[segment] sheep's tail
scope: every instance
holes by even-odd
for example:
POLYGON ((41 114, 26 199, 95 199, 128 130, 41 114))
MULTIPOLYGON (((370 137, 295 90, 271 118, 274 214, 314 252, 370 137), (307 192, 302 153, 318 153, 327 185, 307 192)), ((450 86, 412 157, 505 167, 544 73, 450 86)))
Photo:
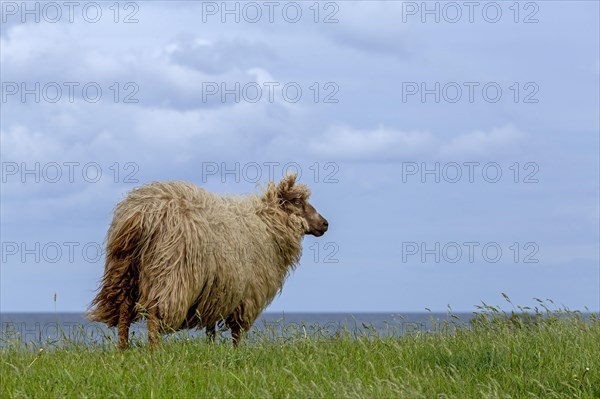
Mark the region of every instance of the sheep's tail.
POLYGON ((132 305, 138 300, 139 292, 139 261, 138 254, 140 243, 142 239, 142 225, 143 221, 141 212, 135 212, 124 217, 115 216, 108 232, 105 268, 99 292, 90 305, 90 309, 86 315, 90 321, 103 322, 112 327, 118 325, 120 304, 127 300, 132 305))

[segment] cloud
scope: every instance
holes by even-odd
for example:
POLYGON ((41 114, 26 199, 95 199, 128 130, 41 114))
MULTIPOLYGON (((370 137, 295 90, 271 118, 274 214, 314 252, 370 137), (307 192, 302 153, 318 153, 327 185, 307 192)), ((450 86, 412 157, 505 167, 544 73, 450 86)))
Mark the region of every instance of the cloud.
POLYGON ((324 11, 323 19, 327 15, 338 19, 338 23, 321 24, 323 33, 330 36, 336 42, 367 53, 381 53, 403 58, 412 50, 412 43, 416 40, 402 23, 400 23, 402 13, 401 8, 402 2, 344 2, 335 14, 332 8, 324 11))
POLYGON ((314 137, 309 144, 309 150, 321 156, 346 159, 360 160, 383 160, 421 153, 431 147, 433 138, 426 132, 406 132, 389 128, 381 125, 373 130, 360 130, 345 126, 336 126, 328 129, 322 137, 314 137))
POLYGON ((336 126, 328 128, 322 136, 311 138, 308 144, 308 151, 315 155, 337 159, 360 161, 382 161, 399 160, 414 157, 441 158, 471 157, 501 157, 508 154, 514 154, 520 147, 524 138, 524 134, 513 126, 509 124, 499 128, 493 128, 487 132, 480 130, 460 134, 454 137, 448 138, 441 137, 443 133, 434 134, 428 131, 405 131, 379 125, 378 128, 362 130, 346 126, 336 126))
POLYGON ((56 140, 40 131, 33 131, 27 126, 19 124, 15 124, 5 131, 0 131, 0 136, 2 143, 2 156, 4 160, 21 160, 26 159, 49 160, 59 154, 61 150, 65 150, 56 140))
POLYGON ((209 74, 220 75, 233 69, 245 69, 263 65, 268 59, 276 55, 263 43, 251 43, 242 38, 220 39, 214 41, 194 35, 181 33, 165 47, 165 51, 172 62, 209 74))
MULTIPOLYGON (((45 182, 43 176, 40 183, 33 183, 30 175, 24 185, 13 179, 9 182, 11 192, 2 194, 3 200, 2 215, 3 223, 7 226, 11 226, 7 230, 11 232, 23 230, 34 235, 36 229, 29 229, 33 226, 40 227, 54 227, 57 231, 69 226, 83 227, 82 221, 92 221, 105 218, 116 199, 120 196, 122 192, 133 188, 133 184, 121 185, 114 184, 112 177, 106 173, 110 171, 105 168, 103 178, 94 183, 85 183, 76 175, 81 172, 81 166, 74 168, 76 178, 74 183, 69 183, 65 174, 59 183, 54 184, 45 182)), ((67 169, 63 168, 63 172, 67 169)))
MULTIPOLYGON (((242 37, 214 40, 186 34, 176 35, 174 39, 156 41, 142 40, 133 48, 118 40, 110 27, 99 25, 96 29, 105 34, 88 37, 87 32, 81 33, 73 24, 26 24, 13 26, 6 37, 1 37, 3 82, 15 82, 20 88, 22 83, 30 90, 38 85, 41 89, 50 84, 62 89, 62 98, 68 98, 70 90, 65 83, 72 82, 76 85, 73 92, 76 102, 81 102, 85 85, 91 83, 99 86, 102 92, 102 101, 113 101, 115 97, 120 104, 126 99, 138 101, 141 106, 186 110, 200 108, 230 107, 234 102, 231 95, 223 102, 220 91, 215 95, 203 96, 207 84, 211 84, 221 90, 221 83, 231 90, 238 81, 241 86, 253 80, 252 68, 267 69, 267 64, 273 57, 266 45, 249 42, 242 37)), ((17 93, 8 98, 10 102, 18 102, 21 96, 17 93)), ((54 95, 55 90, 51 89, 49 95, 54 95)))
POLYGON ((513 153, 518 149, 524 138, 524 134, 513 126, 509 124, 502 127, 492 129, 488 132, 477 130, 472 132, 461 134, 451 140, 449 143, 441 145, 440 154, 444 157, 469 156, 487 156, 492 154, 509 153, 513 153))
POLYGON ((73 41, 73 36, 66 25, 60 25, 54 26, 46 24, 20 24, 12 26, 0 40, 3 55, 2 59, 3 81, 14 79, 21 76, 28 76, 28 80, 42 79, 52 77, 55 81, 57 74, 61 75, 70 74, 74 79, 74 71, 79 63, 64 62, 75 54, 81 54, 81 49, 78 41, 73 41))

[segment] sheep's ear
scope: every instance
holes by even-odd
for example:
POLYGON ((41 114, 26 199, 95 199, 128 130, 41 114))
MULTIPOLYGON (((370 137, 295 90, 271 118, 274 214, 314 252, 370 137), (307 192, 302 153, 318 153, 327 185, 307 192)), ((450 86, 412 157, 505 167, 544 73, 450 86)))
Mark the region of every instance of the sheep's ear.
POLYGON ((283 198, 287 196, 284 194, 288 193, 295 184, 297 176, 297 174, 293 173, 286 175, 278 184, 277 191, 278 197, 283 198))

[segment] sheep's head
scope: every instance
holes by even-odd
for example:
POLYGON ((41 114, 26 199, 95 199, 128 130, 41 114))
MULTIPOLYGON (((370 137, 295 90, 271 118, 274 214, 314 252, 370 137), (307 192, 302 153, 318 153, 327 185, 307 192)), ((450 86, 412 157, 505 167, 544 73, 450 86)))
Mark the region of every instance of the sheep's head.
POLYGON ((310 194, 309 188, 303 184, 296 184, 296 174, 289 174, 280 181, 276 189, 276 193, 279 206, 289 215, 300 219, 305 229, 305 234, 310 234, 318 237, 323 235, 328 230, 328 221, 322 216, 316 210, 308 201, 310 194))

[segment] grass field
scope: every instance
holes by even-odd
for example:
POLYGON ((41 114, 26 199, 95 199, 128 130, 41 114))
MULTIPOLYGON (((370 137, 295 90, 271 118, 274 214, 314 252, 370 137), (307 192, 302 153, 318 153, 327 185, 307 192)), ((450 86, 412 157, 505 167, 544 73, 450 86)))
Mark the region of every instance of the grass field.
POLYGON ((537 310, 524 317, 485 306, 475 319, 467 325, 452 322, 437 326, 435 331, 382 337, 373 331, 359 332, 341 331, 333 337, 307 336, 301 331, 284 338, 253 336, 235 350, 227 339, 211 344, 205 338, 185 339, 165 339, 159 350, 150 353, 145 343, 140 343, 120 354, 112 342, 96 345, 69 343, 59 348, 32 348, 17 342, 5 342, 1 350, 2 397, 25 397, 40 398, 73 397, 105 398, 114 397, 143 398, 240 397, 324 397, 479 398, 600 398, 600 318, 596 315, 584 318, 580 313, 563 310, 537 310))

